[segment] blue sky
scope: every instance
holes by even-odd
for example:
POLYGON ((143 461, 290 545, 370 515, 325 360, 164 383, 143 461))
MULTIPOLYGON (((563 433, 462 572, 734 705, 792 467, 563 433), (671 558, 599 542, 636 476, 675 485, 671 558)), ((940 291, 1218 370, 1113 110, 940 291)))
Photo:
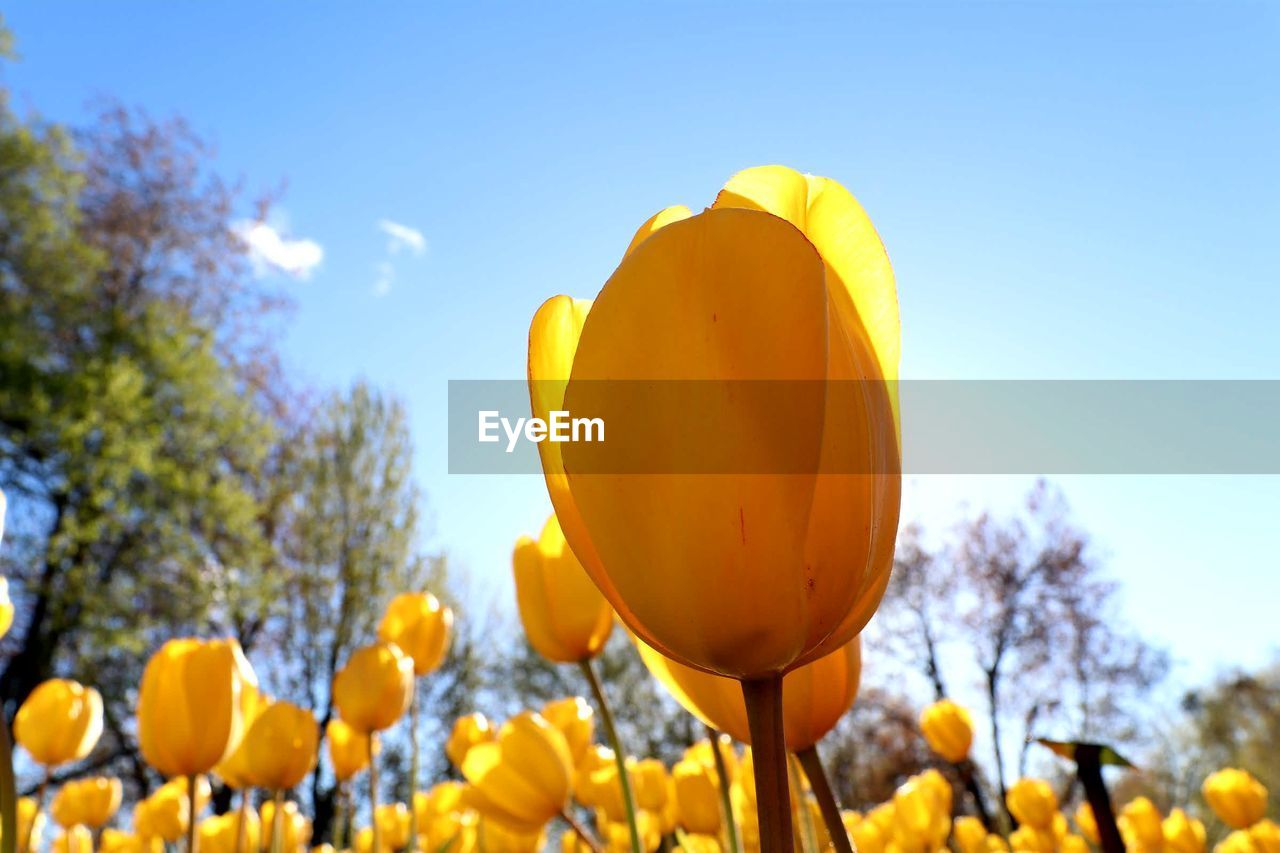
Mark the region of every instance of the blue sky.
MULTIPOLYGON (((842 180, 867 207, 894 259, 903 315, 903 375, 910 378, 1280 378, 1280 238, 1280 7, 1262 3, 1038 3, 678 5, 584 4, 181 4, 29 2, 6 10, 23 60, 4 72, 17 104, 72 123, 84 118, 93 97, 111 94, 160 116, 180 112, 217 145, 219 168, 261 191, 289 182, 274 224, 287 239, 315 241, 324 257, 306 281, 289 281, 300 307, 283 345, 295 369, 319 383, 341 384, 361 375, 396 390, 410 405, 419 473, 434 517, 433 541, 498 599, 509 602, 509 551, 518 534, 537 531, 549 510, 539 477, 448 477, 445 453, 446 380, 522 377, 529 317, 553 293, 594 296, 640 222, 666 204, 704 205, 736 169, 775 161, 842 180), (412 227, 426 239, 421 252, 402 242, 393 254, 382 219, 412 227)), ((1125 590, 1126 615, 1181 659, 1180 678, 1201 678, 1221 664, 1260 664, 1276 649, 1275 612, 1280 586, 1273 532, 1280 508, 1277 478, 1077 477, 1057 480, 1125 590)), ((915 477, 907 483, 906 515, 942 527, 963 508, 1011 508, 1030 479, 915 477)))

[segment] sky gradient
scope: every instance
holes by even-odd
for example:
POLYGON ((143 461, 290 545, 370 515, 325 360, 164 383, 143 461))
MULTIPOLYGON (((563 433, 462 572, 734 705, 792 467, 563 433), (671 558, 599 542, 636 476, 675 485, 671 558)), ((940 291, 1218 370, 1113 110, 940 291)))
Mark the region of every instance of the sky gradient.
MULTIPOLYGON (((75 124, 91 114, 94 97, 111 95, 160 117, 179 112, 218 147, 218 168, 257 191, 288 183, 271 225, 298 277, 288 283, 300 306, 282 345, 293 368, 316 383, 344 384, 361 375, 402 395, 410 407, 418 473, 434 517, 430 542, 510 607, 510 548, 519 534, 537 532, 550 509, 539 477, 448 477, 445 466, 446 381, 523 376, 528 319, 549 295, 595 296, 643 219, 670 203, 702 208, 735 170, 774 161, 841 180, 865 205, 887 246, 899 281, 905 378, 1280 378, 1280 238, 1280 6, 1260 3, 1071 3, 656 5, 591 4, 447 7, 429 5, 26 3, 6 10, 22 60, 3 71, 17 107, 75 124)), ((1179 680, 1203 678, 1225 664, 1257 665, 1276 653, 1275 610, 1280 584, 1273 534, 1280 507, 1277 477, 1092 477, 1056 479, 1124 593, 1125 612, 1135 626, 1173 650, 1179 680)), ((1015 506, 1031 477, 914 477, 907 482, 905 516, 941 529, 962 511, 1015 506)))

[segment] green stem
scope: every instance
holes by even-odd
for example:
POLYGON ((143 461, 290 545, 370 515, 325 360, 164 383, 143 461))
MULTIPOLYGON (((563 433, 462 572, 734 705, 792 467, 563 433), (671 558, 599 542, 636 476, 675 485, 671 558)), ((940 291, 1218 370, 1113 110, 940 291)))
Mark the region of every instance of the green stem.
POLYGON ((797 756, 816 798, 836 853, 854 853, 853 848, 841 817, 839 805, 834 796, 815 745, 799 752, 797 756))
POLYGON ((719 784, 719 792, 721 809, 724 816, 728 845, 728 853, 741 853, 739 834, 736 819, 732 808, 731 791, 731 783, 724 758, 720 749, 719 734, 715 729, 707 724, 706 731, 712 745, 712 751, 719 784))
POLYGON ((592 689, 608 739, 613 750, 624 802, 633 853, 645 853, 638 829, 633 794, 626 763, 626 755, 617 733, 612 714, 599 679, 589 658, 580 662, 580 666, 592 689))
POLYGON ((793 836, 783 718, 782 674, 777 674, 763 678, 741 681, 752 743, 761 853, 793 853, 793 836))
POLYGON ((791 786, 795 793, 800 815, 801 843, 802 850, 817 853, 818 849, 816 831, 808 805, 804 797, 803 786, 796 763, 792 760, 792 756, 788 753, 788 772, 791 786))
POLYGON ((347 818, 348 798, 348 783, 344 781, 339 783, 335 795, 335 801, 336 813, 333 840, 334 847, 339 851, 345 849, 343 845, 343 838, 347 818))
POLYGON ((187 776, 188 799, 187 853, 197 853, 198 847, 197 808, 197 796, 198 792, 197 777, 194 773, 187 776))
POLYGON ((376 748, 377 732, 370 732, 368 739, 369 777, 372 839, 372 850, 378 853, 382 850, 380 829, 377 819, 378 797, 378 775, 376 761, 376 748))
POLYGON ((281 853, 283 846, 283 827, 284 793, 283 789, 277 789, 273 796, 273 807, 270 849, 271 853, 281 853))
POLYGON ((417 846, 418 827, 417 822, 417 812, 415 802, 417 790, 419 771, 419 766, 417 681, 415 677, 410 703, 409 712, 411 762, 409 796, 410 826, 409 837, 403 853, 413 853, 417 846))
POLYGON ((0 853, 16 853, 18 836, 17 809, 17 794, 13 768, 12 751, 9 729, 6 721, 0 718, 0 853))

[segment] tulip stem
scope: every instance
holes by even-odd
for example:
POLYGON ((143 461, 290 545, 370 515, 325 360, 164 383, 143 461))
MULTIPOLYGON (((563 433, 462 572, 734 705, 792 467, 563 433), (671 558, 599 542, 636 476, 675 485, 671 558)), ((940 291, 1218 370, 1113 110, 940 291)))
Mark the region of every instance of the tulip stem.
POLYGON ((378 853, 382 850, 379 824, 377 819, 378 797, 378 775, 376 761, 376 752, 377 732, 370 732, 368 739, 369 776, 370 798, 370 821, 372 832, 372 850, 378 853))
POLYGON ((7 721, 0 719, 0 853, 16 853, 18 829, 17 816, 17 794, 12 761, 12 747, 7 721))
POLYGON ((839 805, 834 795, 815 745, 801 751, 797 755, 799 761, 809 782, 819 806, 830 837, 836 853, 853 853, 853 848, 841 817, 839 805))
POLYGON ((338 782, 335 794, 335 807, 336 813, 333 837, 333 846, 340 851, 344 849, 343 838, 348 817, 349 799, 348 782, 338 782))
POLYGON ((403 853, 411 853, 416 849, 418 832, 417 817, 417 810, 415 804, 418 783, 419 767, 418 722, 418 684, 415 676, 411 693, 409 710, 410 744, 411 759, 410 764, 409 810, 410 814, 410 826, 409 837, 403 853))
POLYGON ((633 793, 626 762, 627 754, 621 743, 615 727, 614 720, 601 683, 592 664, 591 658, 580 661, 581 668, 591 687, 608 739, 613 750, 630 834, 632 853, 644 853, 638 829, 633 793))
POLYGON ((591 836, 583 825, 566 808, 560 812, 560 815, 571 828, 588 847, 593 853, 603 853, 602 849, 598 842, 591 836))
POLYGON ((788 781, 788 772, 783 723, 782 673, 761 678, 741 681, 753 750, 753 765, 758 812, 760 848, 761 853, 790 853, 793 849, 793 833, 788 781))
POLYGON ((249 794, 249 789, 245 788, 241 790, 240 801, 237 818, 236 843, 235 847, 236 853, 249 853, 245 849, 247 838, 247 830, 246 825, 247 809, 249 794))
POLYGON ((194 773, 187 776, 188 812, 187 843, 187 853, 196 853, 198 846, 197 809, 198 792, 197 777, 194 773))
POLYGON ((278 789, 274 792, 271 833, 270 853, 281 853, 283 846, 283 821, 284 793, 283 789, 278 789))
POLYGON ((723 755, 720 750, 719 733, 709 725, 705 725, 706 731, 712 746, 712 753, 719 783, 719 793, 721 809, 724 815, 729 853, 741 853, 737 822, 732 808, 731 791, 731 783, 723 755))

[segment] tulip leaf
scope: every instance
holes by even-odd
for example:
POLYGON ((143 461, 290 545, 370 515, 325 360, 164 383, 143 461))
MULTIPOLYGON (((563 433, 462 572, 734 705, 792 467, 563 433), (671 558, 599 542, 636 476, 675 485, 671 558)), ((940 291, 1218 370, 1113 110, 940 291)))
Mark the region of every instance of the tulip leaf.
POLYGON ((1061 757, 1074 761, 1079 747, 1086 746, 1095 747, 1098 751, 1098 758, 1101 765, 1131 768, 1135 766, 1121 755, 1113 748, 1107 745, 1078 741, 1057 741, 1041 738, 1036 741, 1061 757))

